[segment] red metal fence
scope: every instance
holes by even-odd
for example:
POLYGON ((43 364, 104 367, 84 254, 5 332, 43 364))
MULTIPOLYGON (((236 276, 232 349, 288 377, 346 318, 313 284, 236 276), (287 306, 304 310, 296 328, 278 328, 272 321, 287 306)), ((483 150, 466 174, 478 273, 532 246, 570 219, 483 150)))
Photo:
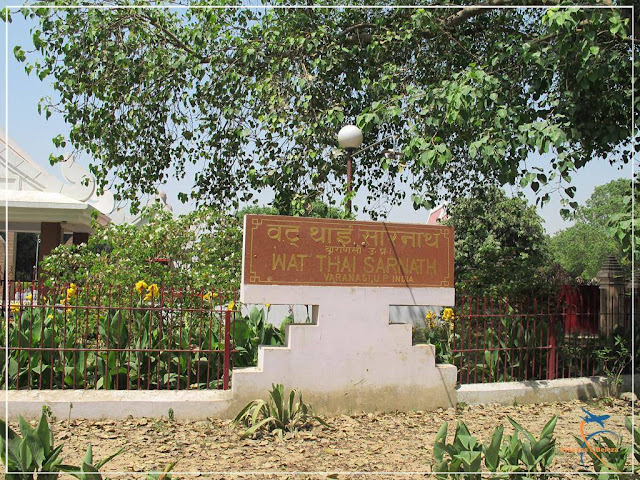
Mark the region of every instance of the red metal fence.
POLYGON ((462 297, 456 307, 456 321, 451 343, 453 362, 458 368, 458 379, 460 383, 491 382, 548 378, 550 370, 555 370, 552 364, 555 358, 554 332, 555 324, 550 301, 542 302, 535 299, 529 303, 511 301, 507 299, 485 299, 462 297))
POLYGON ((455 326, 448 340, 450 348, 449 357, 458 370, 458 382, 463 383, 555 379, 599 375, 605 373, 611 359, 607 360, 602 353, 608 348, 611 357, 615 357, 617 337, 631 344, 631 323, 630 302, 638 302, 637 296, 633 301, 627 292, 618 299, 613 299, 607 309, 593 303, 593 297, 559 295, 554 298, 521 300, 473 298, 464 297, 457 300, 455 326), (623 311, 619 307, 626 304, 627 308, 623 311))
MULTIPOLYGON (((6 346, 6 355, 0 355, 0 368, 4 371, 6 359, 8 386, 12 389, 228 389, 233 354, 244 350, 234 345, 236 334, 235 312, 226 305, 237 300, 236 293, 195 291, 191 289, 163 289, 153 285, 139 284, 127 289, 90 285, 63 285, 47 287, 31 283, 11 282, 1 286, 9 301, 0 331, 0 343, 6 346)), ((432 339, 441 355, 458 368, 458 382, 465 383, 580 377, 601 374, 612 366, 602 352, 606 349, 615 355, 616 337, 631 340, 631 305, 638 313, 638 297, 632 298, 627 293, 611 300, 610 305, 592 305, 594 297, 566 293, 543 300, 514 301, 505 298, 496 300, 464 297, 456 302, 454 327, 439 330, 445 336, 432 339)))
MULTIPOLYGON (((235 293, 203 292, 190 289, 165 289, 140 283, 127 289, 91 285, 77 286, 73 284, 48 287, 31 283, 9 282, 2 291, 10 300, 0 334, 0 338, 7 351, 8 389, 228 389, 232 355, 235 351, 233 344, 235 315, 226 307, 229 301, 236 301, 235 293)), ((1 355, 0 366, 4 369, 5 355, 1 355)))

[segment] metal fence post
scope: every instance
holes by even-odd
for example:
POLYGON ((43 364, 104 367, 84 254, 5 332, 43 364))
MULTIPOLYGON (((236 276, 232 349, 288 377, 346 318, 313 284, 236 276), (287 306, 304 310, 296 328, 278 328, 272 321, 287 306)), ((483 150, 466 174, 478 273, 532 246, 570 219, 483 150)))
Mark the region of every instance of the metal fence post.
POLYGON ((229 372, 230 366, 231 344, 230 338, 231 322, 231 311, 227 310, 225 314, 224 342, 223 372, 223 390, 227 390, 229 387, 229 372))
POLYGON ((556 330, 555 326, 556 316, 554 315, 549 315, 549 337, 548 341, 549 343, 549 347, 547 361, 547 379, 552 380, 556 378, 556 330))

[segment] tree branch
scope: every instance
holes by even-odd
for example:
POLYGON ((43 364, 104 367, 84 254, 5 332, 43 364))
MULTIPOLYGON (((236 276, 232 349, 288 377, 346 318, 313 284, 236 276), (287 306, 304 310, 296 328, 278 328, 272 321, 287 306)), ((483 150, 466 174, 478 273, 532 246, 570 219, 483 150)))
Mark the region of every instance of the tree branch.
POLYGON ((354 25, 353 25, 341 31, 335 38, 339 38, 345 35, 354 30, 356 30, 362 28, 375 28, 378 26, 377 25, 370 23, 362 23, 354 25))
POLYGON ((476 16, 484 14, 497 8, 504 5, 509 5, 513 3, 511 0, 489 0, 488 2, 472 7, 467 7, 462 9, 446 18, 444 22, 445 26, 450 27, 456 27, 468 20, 476 16))
POLYGON ((199 59, 203 63, 209 63, 211 59, 207 57, 204 57, 187 45, 172 32, 165 27, 154 19, 149 17, 143 13, 135 16, 143 21, 148 23, 164 33, 168 39, 170 43, 176 47, 181 49, 199 59))

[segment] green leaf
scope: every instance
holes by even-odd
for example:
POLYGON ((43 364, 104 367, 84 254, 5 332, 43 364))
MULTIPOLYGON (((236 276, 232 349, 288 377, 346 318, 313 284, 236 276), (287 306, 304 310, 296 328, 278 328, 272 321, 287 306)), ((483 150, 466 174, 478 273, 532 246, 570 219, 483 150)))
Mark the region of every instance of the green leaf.
POLYGON ((500 459, 499 455, 502 442, 503 428, 500 424, 494 431, 491 437, 489 445, 484 447, 485 463, 490 472, 494 472, 498 471, 500 459))
POLYGON ((31 451, 29 447, 27 438, 23 438, 19 445, 18 451, 19 453, 18 457, 22 471, 29 472, 34 470, 33 459, 31 451))
POLYGON ((51 455, 51 451, 53 447, 53 433, 48 424, 45 412, 43 411, 41 415, 40 419, 36 427, 35 432, 42 446, 43 450, 44 457, 47 458, 51 455))
POLYGON ((437 462, 442 462, 444 457, 445 447, 445 442, 447 433, 448 425, 445 421, 441 426, 436 435, 434 443, 434 457, 437 462))
MULTIPOLYGON (((30 434, 34 434, 35 430, 31 426, 24 418, 20 416, 18 420, 19 428, 21 433, 23 437, 25 437, 30 434)), ((44 415, 44 412, 41 414, 44 415)))
POLYGON ((25 436, 24 440, 27 444, 31 453, 32 461, 34 461, 38 467, 42 466, 46 459, 45 452, 43 445, 38 436, 34 433, 30 433, 25 436))
POLYGON ((553 416, 545 425, 542 430, 541 434, 541 438, 551 438, 553 434, 558 418, 557 416, 553 416))

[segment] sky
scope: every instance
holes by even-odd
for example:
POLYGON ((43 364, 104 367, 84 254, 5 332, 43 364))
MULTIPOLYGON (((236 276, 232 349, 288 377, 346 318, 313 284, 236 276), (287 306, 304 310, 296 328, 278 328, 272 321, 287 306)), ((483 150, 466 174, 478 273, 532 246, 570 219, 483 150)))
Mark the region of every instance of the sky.
MULTIPOLYGON (((64 153, 64 150, 56 150, 51 141, 55 135, 66 132, 65 124, 59 116, 53 115, 48 121, 37 112, 38 101, 44 96, 56 97, 49 78, 42 82, 34 75, 27 75, 24 70, 24 64, 17 62, 12 54, 14 46, 21 45, 25 50, 29 50, 31 35, 29 30, 33 24, 25 19, 19 14, 14 14, 12 23, 6 24, 2 32, 4 45, 4 35, 8 34, 7 50, 1 49, 3 74, 1 81, 3 93, 0 100, 0 110, 3 114, 0 120, 0 125, 7 130, 10 136, 39 163, 59 177, 55 167, 50 167, 48 161, 49 155, 64 153), (8 92, 8 100, 4 94, 8 92)), ((595 187, 621 177, 630 178, 632 174, 631 164, 621 167, 611 166, 607 160, 595 159, 573 176, 573 183, 577 188, 575 199, 580 205, 589 198, 595 187)), ((543 208, 537 208, 543 220, 547 233, 552 234, 572 224, 563 220, 559 213, 561 207, 559 194, 552 194, 552 200, 543 208)), ((403 204, 391 208, 387 220, 395 222, 418 223, 425 223, 428 215, 427 210, 414 211, 409 192, 403 204)), ((194 203, 181 204, 176 195, 181 191, 188 190, 190 184, 182 184, 175 178, 159 188, 167 193, 168 202, 178 214, 188 212, 194 208, 194 203)), ((531 164, 542 165, 548 162, 549 155, 543 158, 534 154, 530 159, 531 164)), ((256 196, 261 204, 266 204, 272 200, 272 194, 267 191, 256 196)), ((362 206, 366 201, 366 191, 360 191, 353 204, 362 206)), ((524 193, 530 204, 535 205, 535 194, 528 188, 524 193)), ((507 193, 516 194, 519 188, 507 187, 507 193)), ((86 165, 89 159, 80 157, 79 161, 86 165)), ((369 220, 368 216, 358 215, 358 219, 369 220)), ((359 172, 356 157, 355 176, 359 172)), ((366 137, 363 146, 368 146, 366 137)))

